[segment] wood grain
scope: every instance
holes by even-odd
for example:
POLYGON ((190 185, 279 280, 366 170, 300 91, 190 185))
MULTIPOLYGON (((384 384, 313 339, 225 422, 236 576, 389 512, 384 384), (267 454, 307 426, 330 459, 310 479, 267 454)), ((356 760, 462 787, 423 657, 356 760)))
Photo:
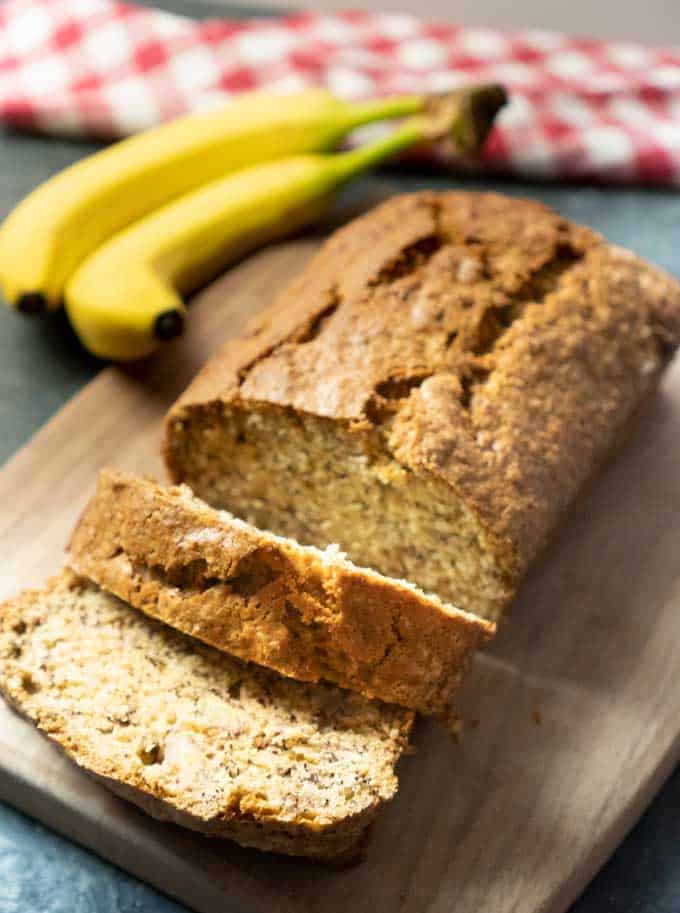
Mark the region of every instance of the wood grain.
MULTIPOLYGON (((263 855, 155 822, 94 784, 4 706, 0 708, 0 796, 204 913, 266 911, 270 913, 362 913, 376 910, 427 913, 562 913, 630 828, 680 756, 680 690, 675 685, 677 644, 680 639, 680 466, 680 364, 674 368, 628 444, 573 512, 560 537, 525 587, 512 618, 487 655, 481 658, 466 693, 466 713, 472 724, 458 745, 434 724, 420 723, 415 736, 417 754, 401 763, 401 793, 375 828, 367 861, 357 868, 332 872, 310 864, 263 855)), ((158 448, 161 415, 215 346, 238 329, 307 259, 315 242, 299 241, 261 252, 204 292, 193 305, 188 335, 143 369, 107 369, 62 410, 0 473, 0 537, 4 555, 0 597, 37 582, 58 567, 71 525, 105 464, 160 475, 158 448)))

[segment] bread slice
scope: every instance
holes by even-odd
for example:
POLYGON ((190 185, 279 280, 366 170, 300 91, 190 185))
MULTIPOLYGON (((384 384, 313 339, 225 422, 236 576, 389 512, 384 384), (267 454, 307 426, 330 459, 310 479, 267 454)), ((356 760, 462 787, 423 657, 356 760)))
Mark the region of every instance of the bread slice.
POLYGON ((352 565, 334 547, 322 552, 261 531, 194 498, 188 488, 166 488, 132 475, 111 470, 102 472, 95 495, 81 517, 71 538, 69 563, 77 571, 140 610, 222 650, 303 681, 325 679, 361 693, 430 713, 448 714, 478 645, 493 631, 493 625, 425 595, 412 586, 352 565))
POLYGON ((0 688, 7 699, 87 772, 152 815, 209 835, 229 838, 245 846, 326 860, 348 857, 379 810, 397 791, 394 765, 406 747, 413 714, 396 707, 373 702, 333 686, 301 684, 228 657, 150 619, 67 570, 41 590, 26 591, 0 607, 0 688))
POLYGON ((274 532, 321 547, 335 541, 353 559, 391 576, 405 578, 463 608, 493 619, 499 616, 570 502, 609 452, 658 379, 680 339, 680 285, 669 276, 537 203, 492 194, 427 192, 392 199, 334 234, 294 284, 238 338, 226 343, 171 410, 166 425, 165 456, 172 481, 185 482, 204 500, 274 532))

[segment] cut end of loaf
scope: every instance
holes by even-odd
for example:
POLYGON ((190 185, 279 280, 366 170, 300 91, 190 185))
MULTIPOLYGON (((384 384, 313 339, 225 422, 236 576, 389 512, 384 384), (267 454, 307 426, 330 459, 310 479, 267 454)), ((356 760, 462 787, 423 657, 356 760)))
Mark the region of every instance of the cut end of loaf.
POLYGON ((167 424, 166 459, 174 480, 185 483, 208 504, 229 511, 258 527, 322 549, 335 542, 354 563, 416 586, 489 621, 498 619, 513 593, 511 576, 490 547, 484 526, 464 502, 456 499, 448 485, 412 472, 392 457, 376 438, 322 418, 250 402, 247 408, 222 403, 173 415, 167 424))
POLYGON ((322 859, 347 857, 380 807, 396 793, 395 764, 406 745, 412 714, 397 708, 372 702, 329 685, 305 685, 232 659, 150 619, 67 571, 43 590, 23 593, 0 608, 0 688, 9 701, 85 770, 153 815, 214 836, 228 837, 246 846, 322 859))

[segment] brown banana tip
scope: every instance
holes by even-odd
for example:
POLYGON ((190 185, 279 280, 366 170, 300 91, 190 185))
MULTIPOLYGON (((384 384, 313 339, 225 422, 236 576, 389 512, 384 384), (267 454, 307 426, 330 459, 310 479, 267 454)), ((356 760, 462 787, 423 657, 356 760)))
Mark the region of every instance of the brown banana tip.
POLYGON ((471 130, 473 137, 473 149, 481 149, 494 124, 498 112, 507 104, 508 96, 504 87, 499 84, 491 84, 472 91, 470 98, 471 130))
POLYGON ((47 302, 43 294, 39 292, 31 292, 20 295, 16 303, 17 309, 24 314, 29 315, 39 315, 47 312, 47 302))
POLYGON ((492 128, 497 114, 509 99, 505 90, 501 84, 483 84, 464 87, 453 91, 431 96, 426 111, 426 136, 430 142, 439 141, 451 144, 451 151, 464 156, 474 157, 479 155, 492 128))
POLYGON ((153 326, 153 333, 155 337, 161 341, 166 342, 182 334, 184 329, 184 318, 182 314, 175 310, 168 310, 158 315, 153 326))

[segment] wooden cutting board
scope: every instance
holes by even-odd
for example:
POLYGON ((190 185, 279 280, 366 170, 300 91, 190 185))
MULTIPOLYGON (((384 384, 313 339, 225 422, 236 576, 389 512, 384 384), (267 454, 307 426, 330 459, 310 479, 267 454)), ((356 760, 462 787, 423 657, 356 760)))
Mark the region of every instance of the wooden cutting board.
MULTIPOLYGON (((478 664, 466 694, 466 713, 472 724, 458 745, 434 724, 420 722, 415 737, 417 753, 401 763, 401 793, 376 826, 366 863, 342 872, 244 850, 226 842, 206 839, 152 820, 92 782, 0 703, 0 796, 203 913, 321 913, 393 913, 531 913, 564 911, 633 824, 680 756, 680 690, 676 673, 680 628, 680 366, 676 365, 628 445, 574 510, 558 541, 528 582, 511 620, 478 664)), ((0 537, 3 552, 0 597, 37 583, 58 567, 71 526, 104 465, 161 474, 158 447, 162 414, 217 344, 232 333, 299 269, 317 242, 297 241, 262 252, 213 285, 193 303, 188 335, 145 368, 107 369, 65 407, 0 473, 0 537)))

